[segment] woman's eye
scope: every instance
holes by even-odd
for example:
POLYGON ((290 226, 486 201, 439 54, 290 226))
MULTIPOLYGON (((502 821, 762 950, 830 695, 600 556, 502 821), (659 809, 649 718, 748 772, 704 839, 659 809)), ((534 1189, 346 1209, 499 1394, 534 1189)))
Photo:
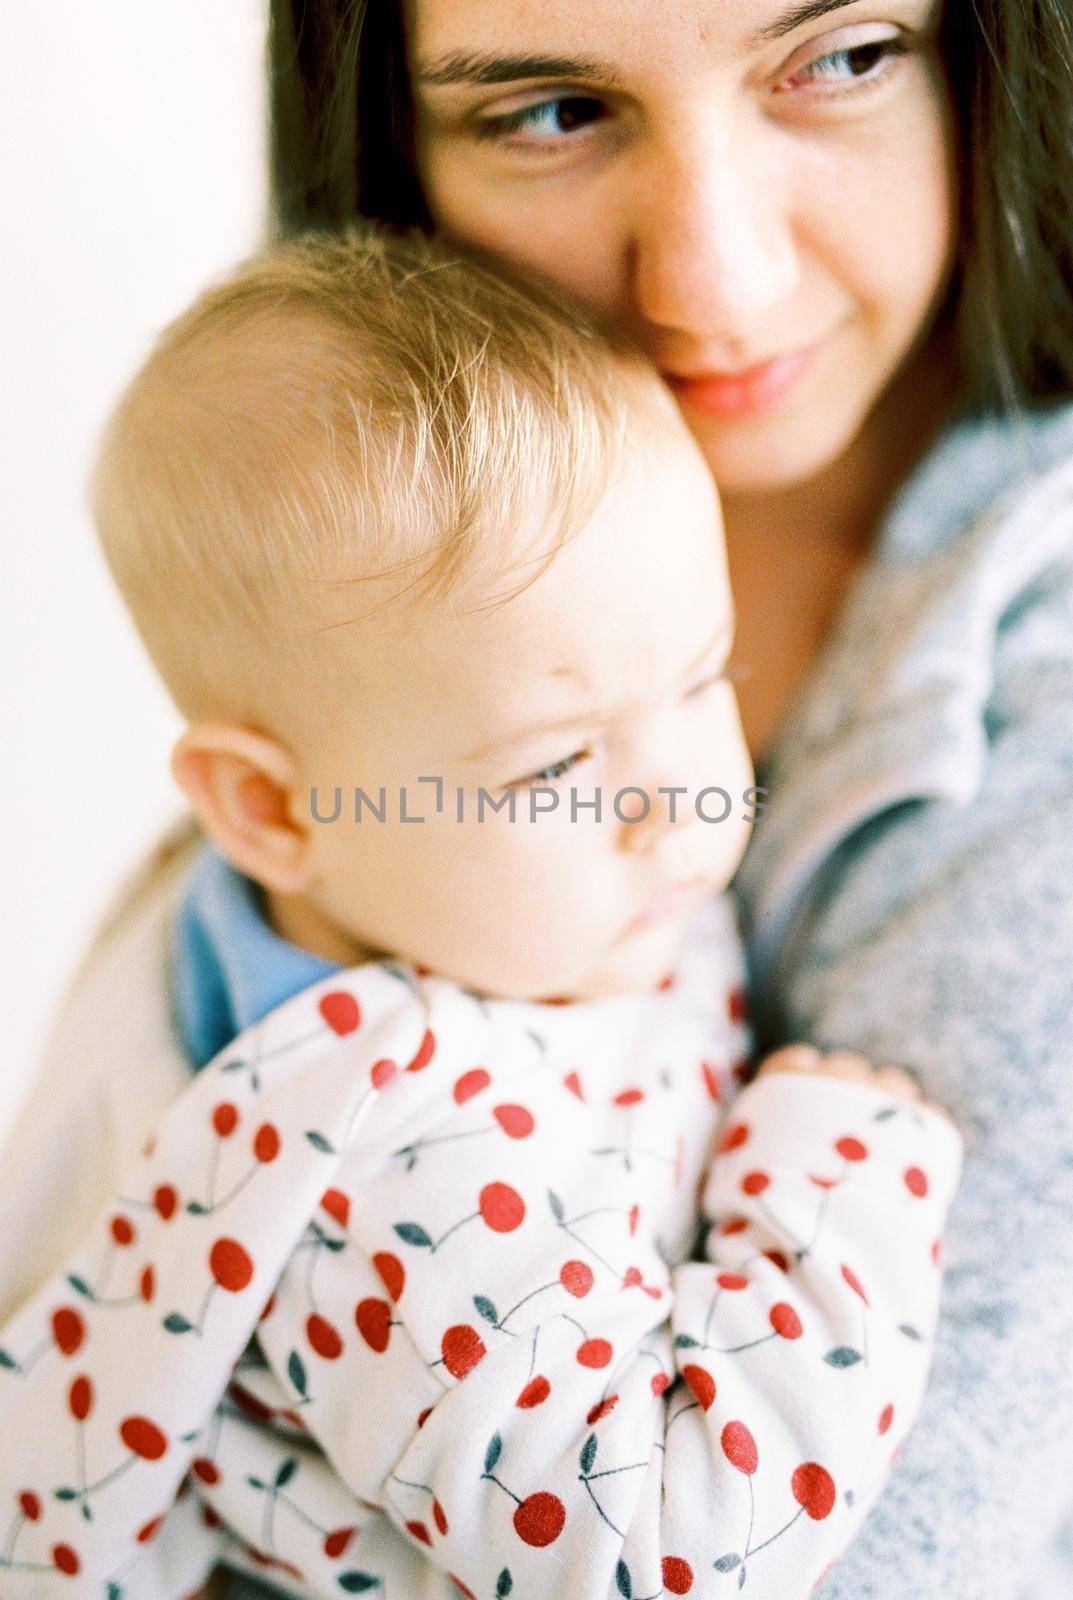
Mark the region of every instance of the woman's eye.
POLYGON ((508 784, 507 788, 522 788, 542 784, 550 784, 555 782, 589 756, 588 750, 580 750, 540 770, 508 784))
POLYGON ((910 48, 908 41, 902 36, 891 36, 850 45, 815 58, 799 68, 779 84, 780 90, 806 85, 828 85, 834 88, 843 88, 874 81, 885 75, 895 59, 907 55, 910 48))
POLYGON ((525 144, 554 143, 564 142, 564 138, 599 121, 607 111, 603 101, 587 96, 565 95, 533 103, 513 112, 484 116, 479 120, 478 130, 481 137, 525 144))

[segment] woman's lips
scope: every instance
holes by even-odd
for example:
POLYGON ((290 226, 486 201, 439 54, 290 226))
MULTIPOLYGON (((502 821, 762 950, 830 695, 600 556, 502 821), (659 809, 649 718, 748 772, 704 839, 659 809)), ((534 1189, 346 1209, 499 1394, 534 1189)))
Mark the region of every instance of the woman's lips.
POLYGON ((813 361, 820 347, 818 343, 802 350, 779 356, 733 373, 712 373, 686 377, 668 372, 665 377, 673 392, 683 401, 698 411, 717 418, 732 419, 758 415, 773 407, 788 394, 813 361))

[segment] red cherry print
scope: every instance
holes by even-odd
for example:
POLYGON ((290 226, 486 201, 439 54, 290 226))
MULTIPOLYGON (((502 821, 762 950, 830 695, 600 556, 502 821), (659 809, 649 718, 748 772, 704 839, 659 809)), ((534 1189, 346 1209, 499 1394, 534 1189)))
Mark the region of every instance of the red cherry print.
POLYGON ((694 1364, 688 1364, 682 1370, 682 1376, 704 1411, 708 1411, 716 1396, 716 1386, 714 1378, 705 1368, 694 1364))
POLYGON ((693 1571, 689 1563, 681 1557, 667 1556, 662 1559, 661 1573, 663 1585, 667 1592, 673 1595, 683 1595, 690 1592, 693 1582, 693 1571))
POLYGON ((431 1030, 426 1030, 417 1051, 405 1069, 409 1072, 416 1072, 426 1068, 435 1053, 436 1045, 435 1036, 431 1030))
POLYGON ((434 1522, 437 1529, 440 1534, 445 1536, 449 1530, 448 1520, 439 1501, 434 1499, 432 1506, 432 1513, 434 1522))
POLYGON ((790 1263, 788 1258, 783 1251, 772 1249, 763 1252, 764 1257, 785 1274, 789 1274, 790 1268, 790 1263))
POLYGON ((318 1007, 320 1014, 331 1030, 339 1036, 345 1036, 356 1030, 360 1024, 361 1014, 359 1004, 352 995, 344 991, 333 991, 321 997, 318 1007))
POLYGON ((861 1299, 866 1306, 870 1304, 866 1293, 857 1276, 847 1264, 841 1264, 841 1276, 847 1284, 861 1299))
POLYGON ((515 1401, 516 1406, 523 1409, 530 1409, 542 1403, 550 1395, 550 1381, 544 1375, 536 1375, 525 1385, 515 1401))
POLYGON ((564 1077, 563 1082, 564 1086, 578 1099, 584 1103, 585 1097, 579 1075, 576 1071, 572 1071, 564 1077))
POLYGON ((259 1321, 263 1322, 269 1318, 273 1311, 276 1303, 275 1291, 269 1297, 260 1315, 259 1321))
POLYGON ((927 1195, 929 1186, 926 1174, 918 1166, 912 1166, 904 1173, 904 1181, 909 1192, 916 1197, 922 1198, 927 1195))
POLYGON ((721 1224, 719 1229, 720 1235, 725 1237, 740 1234, 748 1228, 748 1220, 743 1217, 732 1217, 727 1219, 721 1224))
POLYGON ((219 1138, 229 1138, 234 1131, 238 1123, 239 1117, 238 1110, 232 1103, 222 1102, 215 1107, 212 1114, 212 1124, 219 1138))
POLYGON ((417 1421, 417 1428, 423 1427, 428 1417, 434 1408, 431 1406, 425 1408, 418 1414, 417 1421))
POLYGON ((513 1139, 524 1139, 532 1133, 535 1126, 534 1118, 526 1108, 513 1104, 505 1104, 493 1108, 493 1116, 504 1132, 513 1139))
POLYGON ((375 1062, 370 1070, 370 1077, 374 1087, 381 1089, 395 1077, 398 1071, 398 1064, 391 1059, 383 1058, 375 1062))
POLYGON ((432 1541, 428 1531, 424 1524, 418 1521, 412 1521, 405 1524, 406 1530, 413 1537, 427 1546, 431 1546, 432 1541))
POLYGON ((306 1333, 309 1344, 316 1353, 326 1360, 336 1360, 343 1352, 343 1341, 337 1329, 323 1317, 315 1313, 307 1318, 306 1333))
POLYGON ((84 1375, 79 1375, 72 1382, 69 1389, 68 1400, 69 1409, 73 1417, 80 1422, 84 1422, 91 1410, 93 1401, 93 1387, 89 1378, 84 1375))
POLYGON ((520 1538, 528 1545, 541 1548, 551 1544, 557 1539, 563 1528, 566 1516, 564 1504, 553 1494, 546 1492, 538 1492, 524 1499, 513 1514, 513 1525, 520 1538))
POLYGON ((457 1105, 462 1105, 486 1088, 491 1082, 490 1074, 483 1068, 473 1068, 462 1074, 456 1081, 453 1088, 453 1097, 457 1105))
POLYGON ((401 1261, 394 1253, 387 1251, 379 1251, 373 1255, 372 1262, 392 1301, 398 1301, 405 1287, 405 1270, 401 1261))
POLYGON ((160 1530, 164 1520, 164 1516, 157 1516, 143 1526, 136 1535, 137 1542, 144 1543, 150 1542, 160 1530))
POLYGON ((39 1498, 33 1491, 25 1490, 19 1494, 18 1499, 21 1511, 28 1521, 36 1522, 41 1514, 41 1504, 39 1498))
POLYGON ((132 1453, 145 1460, 155 1461, 161 1458, 167 1451, 168 1443, 166 1436, 153 1422, 142 1416, 127 1417, 121 1424, 119 1431, 122 1441, 132 1453))
POLYGON ((572 1258, 563 1264, 559 1276, 563 1288, 575 1298, 582 1298, 588 1294, 593 1286, 594 1276, 590 1267, 584 1262, 572 1258))
POLYGON ((943 1242, 942 1238, 937 1238, 931 1245, 930 1253, 933 1264, 937 1266, 941 1264, 943 1249, 943 1242))
POLYGON ((121 1215, 117 1215, 111 1220, 110 1231, 113 1239, 119 1246, 124 1247, 131 1245, 134 1241, 136 1236, 135 1230, 129 1219, 121 1215))
POLYGON ((521 1224, 525 1215, 525 1205, 520 1195, 508 1185, 498 1182, 493 1182, 483 1187, 479 1196, 478 1203, 481 1216, 491 1230, 501 1233, 512 1232, 521 1224))
POLYGON ((209 1258, 209 1265, 216 1282, 228 1292, 237 1293, 246 1288, 252 1279, 254 1271, 253 1262, 243 1246, 236 1240, 225 1237, 217 1240, 212 1247, 209 1258))
POLYGON ((731 1022, 737 1024, 745 1020, 747 1013, 747 1006, 744 986, 736 985, 729 991, 727 999, 728 1009, 728 1017, 731 1022))
POLYGON ((836 1499, 836 1487, 830 1474, 821 1464, 811 1462, 799 1465, 792 1476, 791 1487, 794 1498, 810 1518, 817 1521, 825 1519, 833 1509, 836 1499))
POLYGON ((643 1091, 636 1087, 629 1087, 616 1094, 613 1098, 613 1104, 622 1107, 629 1107, 642 1101, 644 1097, 643 1091))
POLYGON ((258 1129, 253 1142, 253 1152, 257 1161, 262 1164, 268 1164, 275 1160, 279 1153, 281 1145, 280 1137, 276 1128, 270 1123, 265 1123, 258 1129))
POLYGON ((878 1420, 877 1431, 880 1436, 884 1436, 889 1431, 893 1421, 894 1415, 894 1408, 892 1404, 887 1404, 881 1412, 878 1420))
POLYGON ((739 1148, 745 1144, 749 1137, 750 1130, 747 1124, 739 1122, 733 1125, 723 1134, 718 1147, 719 1152, 724 1153, 732 1151, 739 1148))
POLYGON ((771 1181, 769 1175, 762 1171, 751 1171, 742 1179, 741 1188, 746 1195, 757 1196, 767 1189, 771 1181))
POLYGON ((795 1340, 801 1336, 803 1331, 800 1319, 794 1308, 783 1301, 773 1306, 769 1314, 769 1321, 776 1334, 787 1340, 795 1340))
POLYGON ((476 1330, 468 1325, 452 1325, 445 1331, 441 1343, 441 1352, 446 1369, 457 1379, 463 1378, 482 1358, 487 1353, 484 1344, 476 1330))
POLYGON ((637 1204, 633 1204, 629 1209, 628 1216, 628 1230, 631 1237, 635 1236, 639 1219, 640 1209, 637 1204))
POLYGON ((626 1270, 623 1276, 622 1285, 625 1288, 641 1285, 643 1281, 640 1270, 635 1266, 630 1265, 626 1270))
POLYGON ((178 1204, 178 1194, 171 1184, 163 1184, 156 1188, 153 1195, 153 1206, 164 1221, 169 1221, 176 1211, 178 1204))
POLYGON ((667 1373, 660 1371, 653 1375, 651 1382, 651 1389, 654 1396, 658 1397, 663 1394, 669 1385, 670 1379, 667 1373))
POLYGON ((577 1350, 576 1357, 578 1363, 588 1368, 599 1369, 608 1365, 612 1359, 613 1348, 610 1342, 603 1338, 597 1337, 584 1340, 577 1350))
POLYGON ((728 1272, 720 1272, 715 1279, 720 1288, 730 1291, 741 1291, 748 1287, 748 1279, 740 1274, 728 1272))
POLYGON ((707 1091, 710 1098, 717 1103, 721 1102, 722 1094, 722 1087, 721 1078, 712 1064, 706 1061, 701 1061, 701 1068, 702 1077, 707 1091))
POLYGON ((613 1410, 618 1400, 617 1393, 604 1398, 595 1404, 587 1414, 587 1424, 592 1426, 613 1410))
POLYGON ((57 1544, 52 1547, 51 1554, 52 1563, 60 1571, 66 1575, 71 1576, 76 1575, 80 1569, 80 1562, 76 1552, 67 1544, 57 1544))
POLYGON ((808 1176, 809 1182, 821 1190, 831 1190, 839 1185, 840 1180, 821 1176, 810 1173, 808 1176))
POLYGON ((144 1303, 148 1304, 152 1302, 155 1290, 155 1272, 153 1267, 150 1263, 142 1271, 139 1281, 139 1294, 144 1303))
POLYGON ((341 1227, 346 1228, 349 1218, 350 1203, 347 1196, 337 1188, 328 1188, 321 1199, 321 1206, 341 1227))
POLYGON ((200 1481, 210 1486, 215 1485, 220 1479, 219 1469, 211 1459, 204 1457, 194 1458, 190 1469, 200 1481))
POLYGON ((382 1353, 387 1349, 390 1337, 391 1311, 387 1302, 379 1298, 371 1297, 360 1301, 355 1310, 355 1324, 369 1346, 375 1353, 382 1353))
POLYGON ((332 1559, 336 1559, 344 1553, 357 1531, 355 1527, 344 1527, 329 1532, 325 1537, 323 1547, 325 1555, 332 1559))
POLYGON ((62 1306, 53 1313, 51 1323, 53 1334, 57 1347, 64 1356, 69 1356, 77 1352, 85 1338, 85 1327, 82 1317, 76 1310, 62 1306))
POLYGON ((852 1136, 846 1136, 838 1139, 835 1145, 836 1151, 846 1160, 852 1162, 862 1162, 868 1157, 868 1149, 860 1140, 852 1136))
POLYGON ((458 1577, 448 1572, 448 1576, 456 1588, 465 1598, 465 1600, 477 1600, 473 1593, 458 1577))
POLYGON ((750 1476, 756 1472, 758 1464, 758 1453, 754 1438, 745 1424, 737 1420, 728 1422, 722 1430, 721 1443, 723 1451, 731 1465, 745 1475, 750 1476))

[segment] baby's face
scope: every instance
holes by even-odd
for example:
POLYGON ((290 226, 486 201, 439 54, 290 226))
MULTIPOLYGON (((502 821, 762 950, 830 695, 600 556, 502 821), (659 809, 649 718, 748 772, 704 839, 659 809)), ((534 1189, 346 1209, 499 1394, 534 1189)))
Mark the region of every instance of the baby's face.
MULTIPOLYGON (((399 955, 482 992, 513 999, 588 998, 656 983, 673 965, 685 923, 700 901, 726 885, 745 849, 752 809, 744 794, 754 780, 732 686, 721 674, 731 647, 734 621, 718 502, 708 471, 687 435, 662 424, 651 457, 608 493, 590 522, 522 593, 492 609, 431 600, 335 631, 346 677, 354 682, 352 708, 299 754, 307 818, 313 784, 319 817, 331 818, 341 789, 338 820, 311 822, 315 877, 305 900, 349 942, 355 962, 365 953, 399 955), (353 817, 356 786, 374 801, 386 790, 386 821, 353 817), (422 822, 401 821, 400 790, 408 813, 422 822)), ((528 574, 511 571, 496 588, 509 594, 528 574)))

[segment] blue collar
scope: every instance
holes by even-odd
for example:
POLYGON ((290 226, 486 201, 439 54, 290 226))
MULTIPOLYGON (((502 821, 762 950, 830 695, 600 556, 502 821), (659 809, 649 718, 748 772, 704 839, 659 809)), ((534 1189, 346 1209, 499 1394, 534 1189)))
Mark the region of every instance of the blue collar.
POLYGON ((173 995, 175 1017, 184 1048, 195 1069, 199 1070, 238 1034, 293 995, 338 970, 338 966, 281 938, 265 919, 263 889, 233 868, 210 842, 198 854, 175 924, 173 995))

